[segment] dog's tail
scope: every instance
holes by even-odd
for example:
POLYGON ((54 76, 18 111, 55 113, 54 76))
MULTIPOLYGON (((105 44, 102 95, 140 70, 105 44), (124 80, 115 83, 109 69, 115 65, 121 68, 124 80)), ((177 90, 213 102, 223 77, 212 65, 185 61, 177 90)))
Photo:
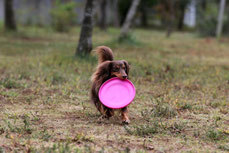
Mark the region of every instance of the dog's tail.
POLYGON ((100 64, 106 61, 112 61, 113 59, 113 54, 112 50, 108 47, 104 46, 100 46, 96 48, 96 52, 98 55, 98 63, 100 64))

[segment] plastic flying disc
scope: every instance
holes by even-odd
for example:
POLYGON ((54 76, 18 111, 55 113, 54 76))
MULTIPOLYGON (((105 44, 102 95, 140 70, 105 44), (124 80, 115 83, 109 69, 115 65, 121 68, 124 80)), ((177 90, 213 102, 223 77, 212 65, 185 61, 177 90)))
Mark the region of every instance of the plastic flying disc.
POLYGON ((100 88, 99 93, 99 98, 102 103, 106 106, 113 109, 119 109, 124 107, 128 105, 132 102, 134 98, 136 93, 135 88, 132 82, 126 79, 124 80, 118 79, 120 78, 115 77, 106 81, 100 88))

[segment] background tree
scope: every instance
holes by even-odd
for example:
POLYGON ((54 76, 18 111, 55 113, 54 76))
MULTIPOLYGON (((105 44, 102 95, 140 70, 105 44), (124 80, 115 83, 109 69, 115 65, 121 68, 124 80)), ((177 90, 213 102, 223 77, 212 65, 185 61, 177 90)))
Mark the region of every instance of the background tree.
POLYGON ((226 21, 224 23, 223 28, 224 32, 228 37, 229 35, 229 3, 226 3, 225 10, 226 14, 225 12, 226 17, 226 21))
POLYGON ((207 2, 203 4, 205 5, 200 5, 204 2, 203 0, 201 1, 197 1, 196 8, 197 6, 197 17, 196 24, 197 22, 196 28, 198 32, 198 34, 205 37, 208 36, 215 36, 216 32, 217 19, 218 11, 218 6, 217 8, 218 2, 214 1, 204 1, 207 2), (205 9, 202 8, 204 7, 205 9))
POLYGON ((156 1, 158 2, 156 9, 159 14, 160 14, 162 23, 163 24, 165 29, 166 29, 166 36, 169 37, 170 37, 171 34, 173 29, 174 29, 174 23, 176 22, 175 17, 175 5, 176 0, 160 0, 156 1))
POLYGON ((148 23, 147 16, 148 18, 147 13, 147 1, 143 0, 144 1, 141 1, 140 5, 139 9, 140 7, 141 17, 141 24, 143 27, 147 27, 148 25, 148 23))
POLYGON ((5 15, 4 19, 5 19, 4 25, 6 30, 11 30, 15 31, 17 29, 16 24, 14 13, 13 6, 13 0, 5 0, 4 6, 5 10, 5 15))
POLYGON ((81 29, 79 41, 76 52, 75 56, 80 55, 85 55, 90 53, 92 49, 92 39, 93 23, 93 4, 94 0, 87 0, 86 3, 84 14, 84 17, 81 29))
POLYGON ((222 32, 223 22, 223 18, 224 14, 225 2, 226 4, 225 0, 221 0, 220 3, 219 12, 217 25, 216 34, 217 38, 220 38, 222 32))
POLYGON ((111 3, 112 1, 112 6, 113 20, 114 20, 113 23, 115 27, 119 27, 120 25, 119 19, 118 4, 118 0, 112 0, 111 3))
POLYGON ((100 8, 101 16, 99 25, 100 29, 105 30, 106 30, 106 25, 107 11, 106 13, 107 0, 100 0, 99 4, 100 2, 100 8))
POLYGON ((130 8, 127 15, 123 25, 121 29, 120 39, 127 37, 129 30, 131 24, 134 16, 136 13, 137 8, 140 2, 140 0, 133 0, 130 8))
POLYGON ((141 25, 142 27, 146 27, 149 26, 149 15, 153 15, 149 13, 153 12, 151 11, 154 10, 155 12, 154 8, 158 3, 158 1, 156 0, 142 0, 141 2, 140 0, 139 9, 140 17, 141 25))
POLYGON ((177 10, 176 8, 177 12, 177 16, 178 22, 177 29, 179 30, 183 30, 184 24, 184 22, 185 10, 187 6, 190 2, 190 0, 177 0, 176 4, 177 3, 176 7, 177 5, 177 10))
POLYGON ((124 0, 120 0, 118 1, 118 5, 119 19, 120 19, 119 22, 120 25, 124 25, 123 24, 125 20, 131 5, 132 0, 126 0, 122 1, 124 0))
POLYGON ((207 5, 207 1, 205 0, 201 0, 200 3, 203 10, 204 11, 206 11, 207 5))
POLYGON ((167 17, 166 22, 166 30, 167 28, 166 36, 169 37, 171 36, 172 31, 174 27, 175 15, 175 0, 165 0, 166 16, 167 17))
POLYGON ((75 13, 76 3, 72 1, 70 2, 65 2, 65 3, 59 0, 56 0, 54 4, 53 3, 54 7, 51 10, 51 24, 53 27, 55 31, 62 32, 68 32, 70 29, 74 24, 76 20, 77 14, 75 13))

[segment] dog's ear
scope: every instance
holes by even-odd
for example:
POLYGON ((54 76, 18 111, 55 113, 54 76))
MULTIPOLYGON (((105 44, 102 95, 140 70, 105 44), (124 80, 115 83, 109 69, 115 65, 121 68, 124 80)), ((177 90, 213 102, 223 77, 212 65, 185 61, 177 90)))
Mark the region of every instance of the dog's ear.
POLYGON ((110 61, 106 61, 104 62, 99 65, 98 65, 97 69, 94 74, 93 74, 91 78, 92 82, 97 82, 95 83, 100 85, 105 81, 111 76, 112 62, 110 61))
POLYGON ((112 63, 111 61, 105 61, 107 62, 103 62, 103 63, 99 65, 99 68, 100 76, 109 77, 111 75, 112 63))
POLYGON ((129 71, 130 67, 127 61, 123 60, 124 64, 125 64, 126 70, 125 69, 127 76, 129 73, 129 71))

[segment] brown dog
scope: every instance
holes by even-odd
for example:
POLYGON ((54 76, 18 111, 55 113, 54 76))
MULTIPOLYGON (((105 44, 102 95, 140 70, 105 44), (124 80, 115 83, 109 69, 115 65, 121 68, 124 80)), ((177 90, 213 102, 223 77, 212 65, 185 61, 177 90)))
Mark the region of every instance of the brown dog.
MULTIPOLYGON (((112 50, 108 47, 104 46, 100 46, 96 49, 96 53, 97 53, 99 58, 98 62, 98 66, 96 70, 92 76, 92 82, 91 95, 91 99, 100 113, 108 119, 114 115, 114 110, 103 105, 100 101, 98 96, 99 90, 102 84, 109 79, 115 77, 117 77, 121 79, 127 79, 128 77, 129 68, 129 64, 124 60, 113 61, 113 54, 112 50)), ((125 107, 121 109, 122 122, 126 124, 130 123, 130 121, 128 117, 128 112, 127 107, 125 107)))

